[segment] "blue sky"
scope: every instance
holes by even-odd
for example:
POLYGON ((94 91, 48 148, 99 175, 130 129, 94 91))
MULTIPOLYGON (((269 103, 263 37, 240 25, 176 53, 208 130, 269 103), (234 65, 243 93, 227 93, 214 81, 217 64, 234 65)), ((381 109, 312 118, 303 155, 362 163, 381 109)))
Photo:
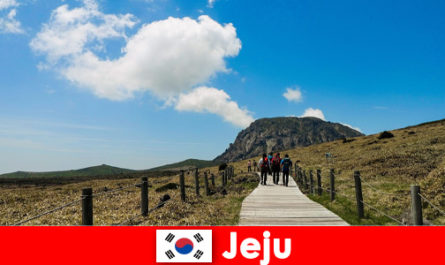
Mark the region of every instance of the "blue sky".
POLYGON ((0 173, 22 170, 37 171, 78 168, 105 163, 126 168, 143 169, 188 158, 212 159, 221 153, 252 120, 265 117, 314 115, 330 121, 348 124, 367 134, 445 118, 445 1, 246 1, 224 0, 209 1, 141 0, 118 1, 92 0, 0 0, 0 173))

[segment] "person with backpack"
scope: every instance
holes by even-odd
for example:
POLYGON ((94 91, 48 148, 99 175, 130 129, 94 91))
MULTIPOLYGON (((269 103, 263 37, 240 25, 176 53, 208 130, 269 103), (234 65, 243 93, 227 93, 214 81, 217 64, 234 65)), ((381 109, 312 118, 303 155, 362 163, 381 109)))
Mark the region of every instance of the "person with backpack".
POLYGON ((272 171, 271 162, 273 158, 273 152, 270 152, 267 158, 268 158, 269 164, 269 174, 272 175, 272 171))
POLYGON ((261 185, 266 185, 267 181, 267 175, 270 169, 270 163, 266 154, 263 154, 262 159, 260 159, 258 164, 261 170, 261 185))
POLYGON ((281 162, 280 153, 276 153, 275 158, 274 156, 271 162, 272 166, 272 171, 274 184, 278 185, 279 181, 279 177, 281 165, 281 162))
POLYGON ((248 163, 248 172, 251 172, 252 171, 251 166, 251 160, 249 160, 248 163))
POLYGON ((256 160, 253 160, 253 169, 255 173, 258 172, 258 169, 256 160))
POLYGON ((292 166, 292 162, 289 157, 288 154, 286 154, 284 159, 281 161, 281 165, 283 174, 283 185, 287 187, 288 186, 289 178, 289 174, 291 170, 292 166))

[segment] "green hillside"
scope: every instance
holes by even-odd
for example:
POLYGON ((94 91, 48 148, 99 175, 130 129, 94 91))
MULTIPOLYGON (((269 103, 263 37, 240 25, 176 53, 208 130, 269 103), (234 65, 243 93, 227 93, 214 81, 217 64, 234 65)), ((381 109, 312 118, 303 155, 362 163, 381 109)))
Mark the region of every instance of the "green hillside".
POLYGON ((203 168, 215 166, 219 164, 219 162, 203 160, 193 159, 189 159, 184 161, 166 165, 150 169, 149 171, 155 171, 174 170, 178 170, 192 168, 203 168))
POLYGON ((40 179, 47 178, 57 178, 80 177, 87 177, 102 176, 123 174, 136 172, 134 170, 124 169, 111 166, 107 165, 101 165, 99 166, 95 166, 77 170, 58 171, 48 172, 27 172, 21 171, 0 175, 0 179, 32 179, 36 178, 40 179))

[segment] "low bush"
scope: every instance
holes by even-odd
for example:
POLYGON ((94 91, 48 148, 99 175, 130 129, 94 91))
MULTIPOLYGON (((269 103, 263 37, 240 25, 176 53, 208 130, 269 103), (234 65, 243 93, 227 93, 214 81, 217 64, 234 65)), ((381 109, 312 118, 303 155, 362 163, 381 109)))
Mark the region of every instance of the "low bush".
POLYGON ((385 131, 381 133, 378 137, 378 139, 386 139, 393 138, 394 136, 391 132, 385 131))

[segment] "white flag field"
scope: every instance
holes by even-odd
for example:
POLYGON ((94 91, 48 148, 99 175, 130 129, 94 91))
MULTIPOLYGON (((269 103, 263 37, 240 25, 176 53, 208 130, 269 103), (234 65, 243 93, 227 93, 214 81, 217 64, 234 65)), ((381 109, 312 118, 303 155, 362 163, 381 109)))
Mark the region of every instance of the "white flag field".
POLYGON ((156 262, 161 263, 212 263, 212 230, 156 230, 156 262))

